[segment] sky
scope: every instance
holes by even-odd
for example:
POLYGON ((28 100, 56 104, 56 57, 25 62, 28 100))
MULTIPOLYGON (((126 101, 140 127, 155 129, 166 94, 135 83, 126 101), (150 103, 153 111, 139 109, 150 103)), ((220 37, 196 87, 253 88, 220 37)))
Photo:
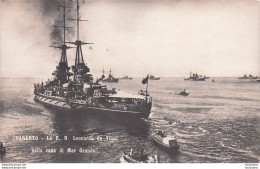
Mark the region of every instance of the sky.
MULTIPOLYGON (((106 73, 111 68, 114 75, 118 77, 125 75, 137 77, 145 77, 148 73, 163 77, 182 77, 189 76, 190 72, 211 76, 240 76, 247 74, 260 75, 260 10, 259 1, 253 0, 166 0, 162 1, 150 0, 80 0, 80 17, 89 21, 80 23, 80 37, 81 41, 96 43, 90 46, 82 46, 84 59, 94 76, 100 76, 104 66, 106 73)), ((0 0, 0 77, 18 77, 45 78, 50 77, 60 59, 61 51, 57 49, 49 48, 49 46, 61 40, 60 31, 53 28, 54 25, 61 25, 62 17, 62 10, 57 6, 62 5, 63 0, 0 0)), ((66 0, 66 4, 71 7, 66 9, 67 18, 75 17, 75 0, 66 0)), ((68 41, 75 41, 75 25, 75 21, 67 21, 67 25, 74 28, 67 31, 68 41)), ((68 49, 68 61, 71 66, 75 57, 75 49, 68 49)))

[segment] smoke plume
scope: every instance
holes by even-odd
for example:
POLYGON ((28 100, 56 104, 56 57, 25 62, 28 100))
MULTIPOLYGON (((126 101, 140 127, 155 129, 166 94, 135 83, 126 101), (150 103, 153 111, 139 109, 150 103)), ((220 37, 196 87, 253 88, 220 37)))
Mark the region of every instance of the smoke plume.
MULTIPOLYGON (((35 0, 37 1, 33 1, 34 5, 39 8, 39 13, 40 11, 42 17, 41 19, 48 28, 50 31, 50 35, 49 33, 50 39, 52 44, 60 43, 63 42, 63 11, 64 1, 62 0, 35 0)), ((67 19, 75 19, 76 15, 76 1, 74 0, 66 0, 65 3, 66 9, 65 7, 66 19, 66 27, 74 27, 72 28, 66 28, 66 41, 73 41, 74 39, 75 31, 76 29, 75 24, 76 26, 75 21, 67 19)))

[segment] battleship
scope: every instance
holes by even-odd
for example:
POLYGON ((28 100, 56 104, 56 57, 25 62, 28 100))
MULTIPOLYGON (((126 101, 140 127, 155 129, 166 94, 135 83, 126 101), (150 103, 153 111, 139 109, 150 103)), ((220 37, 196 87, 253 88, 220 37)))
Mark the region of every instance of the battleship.
POLYGON ((250 74, 249 75, 247 78, 248 79, 257 79, 259 77, 255 76, 254 76, 250 74))
POLYGON ((246 73, 243 77, 239 77, 238 79, 257 79, 259 77, 255 76, 254 76, 250 74, 249 75, 248 77, 246 73))
POLYGON ((104 70, 103 68, 103 72, 102 76, 99 80, 103 82, 112 83, 118 83, 119 81, 119 79, 114 77, 114 74, 113 76, 112 72, 110 68, 109 74, 107 78, 105 78, 104 71, 104 70))
POLYGON ((198 75, 197 73, 195 74, 190 74, 190 77, 186 78, 184 78, 184 80, 195 81, 205 81, 206 77, 205 76, 203 77, 202 75, 198 75))
POLYGON ((149 78, 151 80, 160 80, 160 77, 155 77, 154 75, 150 75, 149 78))
POLYGON ((84 61, 82 49, 82 45, 93 44, 81 41, 79 37, 79 21, 87 21, 81 19, 79 15, 79 2, 77 0, 76 19, 67 19, 70 20, 75 20, 77 24, 77 38, 75 42, 66 42, 66 25, 66 17, 65 13, 66 3, 64 0, 63 11, 63 27, 63 37, 63 41, 60 46, 50 46, 52 47, 61 49, 61 58, 55 70, 52 74, 54 78, 45 82, 37 83, 34 84, 34 100, 48 106, 55 108, 72 112, 81 112, 85 113, 98 114, 102 116, 117 117, 123 117, 127 119, 135 118, 133 119, 148 118, 151 111, 152 103, 152 99, 149 95, 139 94, 130 94, 122 91, 118 91, 114 88, 109 90, 106 85, 101 85, 98 80, 94 82, 93 76, 90 72, 90 69, 84 61), (75 64, 70 68, 68 65, 66 50, 70 48, 67 44, 75 45, 76 51, 75 64))
POLYGON ((134 77, 124 76, 121 78, 119 79, 128 80, 132 80, 133 78, 134 77))

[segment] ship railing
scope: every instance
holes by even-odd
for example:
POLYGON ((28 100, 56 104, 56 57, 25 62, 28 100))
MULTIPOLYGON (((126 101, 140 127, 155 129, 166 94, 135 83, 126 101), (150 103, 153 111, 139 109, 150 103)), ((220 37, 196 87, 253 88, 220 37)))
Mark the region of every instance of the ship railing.
POLYGON ((66 99, 58 96, 48 96, 44 94, 40 93, 37 92, 37 94, 45 98, 54 99, 56 99, 58 101, 66 101, 66 99))

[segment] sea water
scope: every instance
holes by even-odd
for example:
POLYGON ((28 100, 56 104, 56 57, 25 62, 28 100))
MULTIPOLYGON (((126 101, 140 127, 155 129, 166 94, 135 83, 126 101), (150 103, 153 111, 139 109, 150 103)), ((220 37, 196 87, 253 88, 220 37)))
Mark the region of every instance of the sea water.
MULTIPOLYGON (((30 163, 92 163, 119 162, 123 152, 128 152, 132 147, 134 151, 144 148, 144 153, 157 154, 161 163, 258 163, 260 158, 260 83, 248 80, 240 80, 236 78, 214 78, 215 82, 210 79, 203 81, 185 81, 181 78, 161 78, 161 80, 148 80, 148 90, 153 99, 152 111, 148 119, 141 120, 136 124, 131 125, 105 118, 74 112, 66 112, 45 106, 33 100, 33 82, 39 82, 39 79, 23 79, 1 78, 0 83, 0 140, 7 149, 7 153, 0 156, 0 161, 7 163, 23 162, 30 163), (151 134, 158 130, 164 130, 170 135, 174 135, 180 146, 179 152, 172 154, 167 152, 156 145, 151 138, 151 134), (185 97, 178 94, 185 89, 190 95, 185 97)), ((142 78, 135 78, 131 80, 121 80, 117 83, 105 84, 110 88, 114 88, 131 93, 136 93, 140 90, 146 90, 146 85, 141 84, 142 78)))

